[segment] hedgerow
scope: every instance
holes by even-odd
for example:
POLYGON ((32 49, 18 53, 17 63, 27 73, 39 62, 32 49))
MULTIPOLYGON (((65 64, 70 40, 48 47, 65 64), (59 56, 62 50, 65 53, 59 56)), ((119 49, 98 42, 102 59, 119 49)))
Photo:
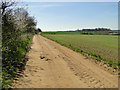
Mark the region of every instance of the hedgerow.
POLYGON ((2 13, 2 88, 9 88, 11 84, 13 79, 15 78, 18 71, 21 70, 24 65, 26 61, 24 60, 26 52, 28 51, 32 38, 35 33, 36 28, 35 30, 36 23, 34 19, 34 17, 29 16, 29 15, 26 9, 22 8, 15 8, 15 9, 12 7, 15 3, 16 2, 7 2, 3 0, 2 3, 1 7, 3 12, 2 13), (11 5, 11 8, 8 7, 10 7, 11 5))
POLYGON ((22 67, 21 64, 22 62, 23 64, 22 58, 24 58, 27 51, 29 47, 32 37, 32 35, 28 37, 20 40, 15 41, 11 43, 12 42, 8 42, 10 46, 9 46, 4 47, 3 45, 2 52, 3 62, 3 66, 2 71, 3 69, 2 75, 3 81, 2 85, 3 83, 2 87, 4 88, 8 88, 8 85, 10 85, 12 81, 11 82, 11 78, 14 78, 15 77, 18 70, 22 67), (15 43, 17 44, 14 44, 15 43))

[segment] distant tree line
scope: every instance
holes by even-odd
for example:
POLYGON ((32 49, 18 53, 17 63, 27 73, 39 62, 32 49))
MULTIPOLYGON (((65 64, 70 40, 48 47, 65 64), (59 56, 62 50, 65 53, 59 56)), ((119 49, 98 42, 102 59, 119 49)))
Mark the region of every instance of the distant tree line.
POLYGON ((82 29, 82 31, 111 31, 111 29, 103 28, 97 28, 93 29, 82 29))
POLYGON ((97 28, 93 29, 84 29, 80 30, 78 29, 75 31, 113 31, 111 29, 105 28, 97 28))

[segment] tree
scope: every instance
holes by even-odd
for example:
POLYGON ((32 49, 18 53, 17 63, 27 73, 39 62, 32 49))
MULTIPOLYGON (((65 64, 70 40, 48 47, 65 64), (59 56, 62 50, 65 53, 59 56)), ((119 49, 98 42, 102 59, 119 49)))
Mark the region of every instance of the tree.
POLYGON ((12 1, 11 0, 7 1, 6 0, 2 0, 1 3, 0 7, 2 15, 4 15, 6 11, 7 8, 13 6, 15 3, 15 1, 10 2, 12 1))
POLYGON ((93 29, 82 29, 82 31, 111 31, 111 29, 103 28, 97 28, 93 29))
POLYGON ((39 32, 43 32, 42 31, 39 27, 38 30, 39 32))
POLYGON ((26 24, 27 22, 26 28, 27 30, 25 31, 30 32, 34 32, 36 24, 36 22, 35 22, 33 17, 27 17, 26 24))
MULTIPOLYGON (((29 46, 29 43, 32 37, 36 24, 34 17, 29 16, 29 13, 23 8, 15 8, 11 7, 16 3, 14 2, 6 2, 6 0, 2 1, 0 9, 1 9, 2 19, 2 71, 3 71, 2 75, 3 81, 2 80, 3 85, 2 85, 4 89, 6 86, 8 78, 9 80, 13 77, 14 77, 17 70, 20 69, 20 65, 22 65, 23 61, 20 59, 24 57, 25 50, 26 52, 29 46), (26 33, 30 32, 29 33, 29 34, 26 33), (7 8, 10 7, 12 8, 7 8)), ((12 0, 8 0, 10 1, 12 0)))

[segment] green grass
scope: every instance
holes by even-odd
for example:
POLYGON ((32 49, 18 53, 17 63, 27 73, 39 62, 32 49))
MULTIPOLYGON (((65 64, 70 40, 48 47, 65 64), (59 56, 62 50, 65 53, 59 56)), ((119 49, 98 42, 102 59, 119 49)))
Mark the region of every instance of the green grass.
POLYGON ((96 59, 100 61, 102 60, 107 61, 110 65, 111 66, 116 67, 118 63, 118 36, 112 35, 83 35, 79 34, 81 35, 75 34, 64 34, 61 32, 63 34, 54 34, 56 35, 50 34, 42 33, 42 35, 61 44, 62 45, 66 46, 66 47, 70 48, 75 51, 79 52, 83 54, 87 54, 94 57, 96 59))

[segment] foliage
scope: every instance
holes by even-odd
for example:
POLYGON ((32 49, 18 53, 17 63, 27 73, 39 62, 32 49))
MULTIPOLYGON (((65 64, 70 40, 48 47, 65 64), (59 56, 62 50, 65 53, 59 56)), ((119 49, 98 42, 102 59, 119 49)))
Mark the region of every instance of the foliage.
POLYGON ((11 79, 11 78, 15 77, 17 71, 20 67, 20 63, 22 63, 21 57, 22 58, 24 58, 24 56, 30 44, 32 37, 32 35, 27 38, 24 38, 20 40, 9 42, 8 41, 8 46, 2 48, 3 56, 2 55, 3 59, 3 66, 2 70, 3 68, 3 74, 2 72, 3 76, 2 75, 3 79, 3 88, 7 88, 6 85, 6 84, 10 84, 8 83, 6 83, 6 81, 11 79))
POLYGON ((15 2, 14 3, 10 2, 2 2, 2 11, 5 11, 2 14, 2 87, 4 88, 8 88, 8 85, 10 85, 12 81, 10 80, 16 76, 16 72, 20 69, 21 65, 25 62, 21 59, 24 58, 26 53, 28 49, 34 33, 36 24, 34 17, 30 17, 27 11, 23 8, 18 8, 14 9, 11 7, 12 8, 8 8, 8 7, 13 5, 15 2))
POLYGON ((39 34, 37 33, 41 32, 43 31, 39 28, 35 30, 35 34, 39 34))
POLYGON ((97 28, 93 29, 82 29, 82 31, 112 31, 110 29, 104 28, 97 28))
POLYGON ((39 32, 43 32, 42 31, 39 27, 38 30, 39 32))

